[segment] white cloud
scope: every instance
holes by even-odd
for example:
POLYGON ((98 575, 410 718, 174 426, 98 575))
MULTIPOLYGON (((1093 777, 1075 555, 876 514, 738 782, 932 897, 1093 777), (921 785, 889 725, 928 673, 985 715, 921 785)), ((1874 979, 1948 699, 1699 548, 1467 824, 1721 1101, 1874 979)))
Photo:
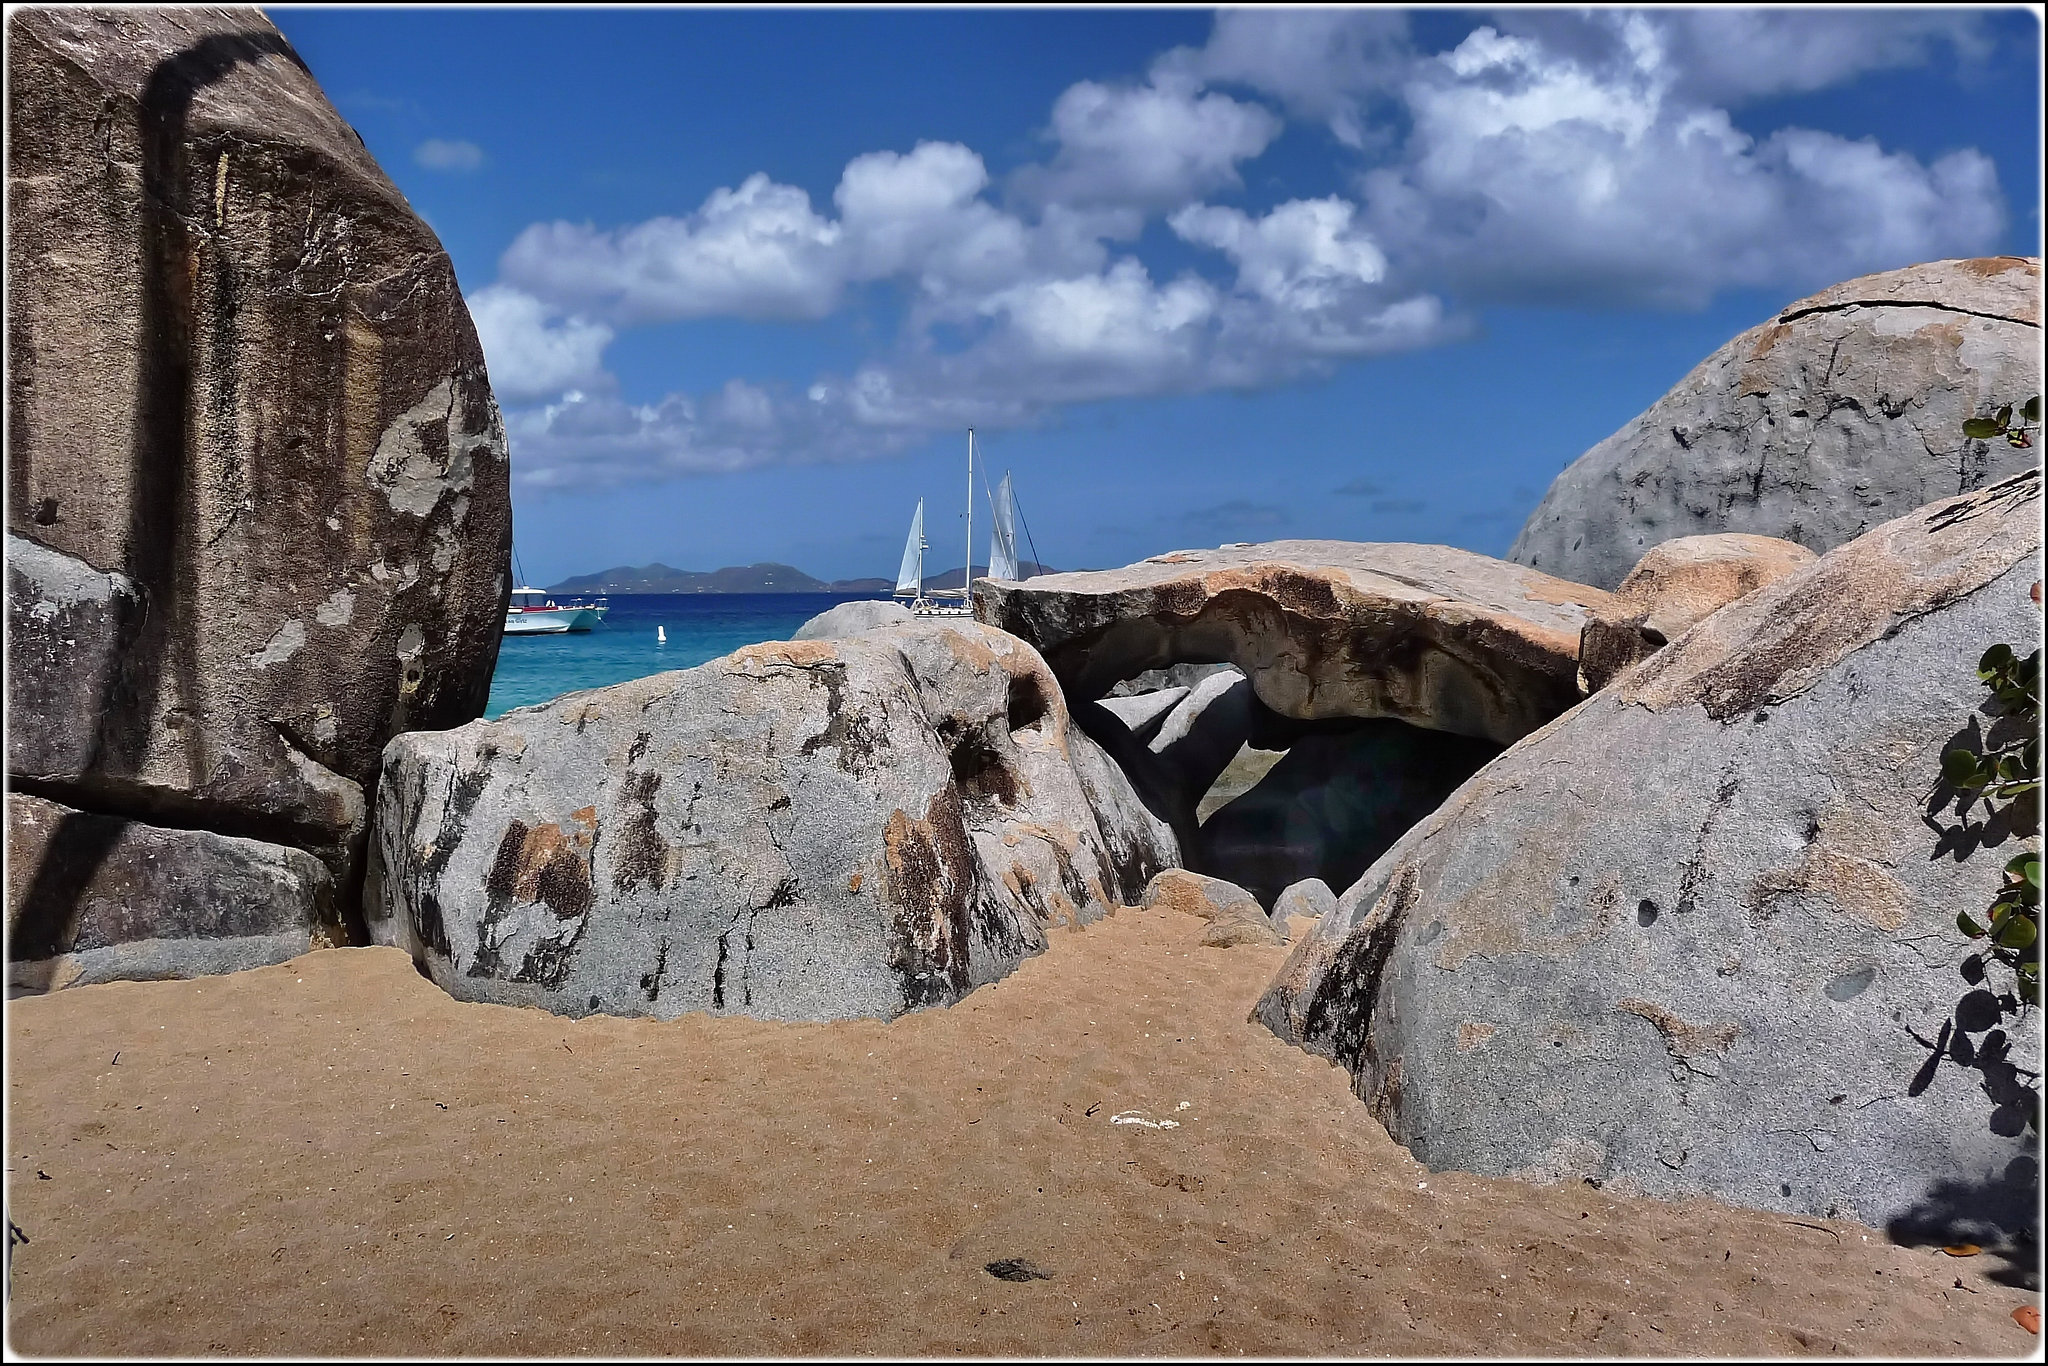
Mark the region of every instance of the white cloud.
POLYGON ((1368 145, 1367 109, 1374 99, 1394 90, 1414 56, 1409 44, 1407 15, 1397 10, 1341 8, 1300 10, 1258 9, 1219 11, 1210 39, 1201 49, 1177 48, 1160 59, 1154 71, 1184 74, 1205 81, 1246 85, 1280 101, 1294 117, 1327 124, 1339 141, 1356 148, 1368 145))
POLYGON ((1728 286, 1807 287, 1992 244, 2003 213, 1992 163, 1967 149, 1927 164, 1874 143, 1789 127, 1755 139, 1736 127, 1727 105, 1971 48, 1974 19, 1785 11, 1513 11, 1441 54, 1416 51, 1403 15, 1382 10, 1225 11, 1204 46, 1164 53, 1139 82, 1077 82, 1052 105, 1050 156, 995 183, 980 154, 950 141, 854 156, 825 207, 763 173, 711 193, 694 212, 606 229, 560 221, 529 226, 503 255, 500 281, 472 299, 496 385, 509 401, 554 400, 507 415, 519 479, 528 485, 652 478, 770 463, 859 458, 897 449, 935 429, 1032 423, 1068 403, 1281 383, 1359 357, 1444 343, 1472 325, 1441 297, 1694 307, 1728 286), (781 385, 734 379, 710 393, 629 404, 601 362, 617 330, 709 316, 805 321, 829 316, 879 281, 903 302, 900 331, 850 370, 781 385), (1328 177, 1352 189, 1251 209, 1227 201, 1284 126, 1272 108, 1212 88, 1247 89, 1339 139, 1328 177), (1199 251, 1191 268, 1159 274, 1145 230, 1157 220, 1199 251))
POLYGON ((1282 130, 1282 121, 1265 107, 1217 93, 1200 93, 1196 80, 1164 68, 1148 84, 1118 87, 1086 80, 1069 87, 1055 102, 1050 128, 1059 148, 1050 165, 1024 168, 1014 181, 1017 191, 1033 202, 1171 209, 1218 190, 1239 185, 1238 163, 1260 155, 1282 130))
POLYGON ((483 165, 485 159, 482 149, 474 143, 462 140, 449 140, 431 138, 422 142, 414 149, 413 158, 416 164, 429 170, 465 172, 477 170, 483 165))
POLYGON ((519 401, 556 395, 576 384, 593 382, 600 377, 602 354, 615 335, 610 327, 578 317, 551 318, 545 304, 531 296, 501 284, 493 284, 470 296, 467 302, 481 342, 494 391, 503 399, 519 401))
POLYGON ((1154 286, 1142 264, 1126 256, 1103 274, 1026 283, 989 298, 982 311, 1005 319, 1017 349, 1040 362, 1063 366, 1151 367, 1185 357, 1216 309, 1216 291, 1200 278, 1185 276, 1162 289, 1154 286))
POLYGON ((1868 72, 1924 64, 1944 49, 1971 60, 1988 50, 1983 13, 1960 9, 1788 8, 1711 6, 1648 11, 1640 14, 1535 9, 1503 11, 1496 22, 1501 31, 1534 37, 1556 54, 1596 68, 1630 61, 1621 21, 1632 16, 1655 32, 1668 60, 1676 92, 1683 100, 1718 105, 1830 88, 1868 72))
POLYGON ((684 218, 662 217, 613 231, 559 221, 531 226, 520 234, 500 259, 501 279, 545 301, 626 325, 719 315, 759 318, 816 319, 836 309, 844 281, 839 226, 817 215, 803 189, 777 184, 758 172, 735 189, 716 189, 696 212, 684 218))
POLYGON ((1736 128, 1726 111, 1689 102, 1674 94, 1677 77, 1662 30, 1640 15, 1613 16, 1617 57, 1598 68, 1536 40, 1479 28, 1449 54, 1418 62, 1403 92, 1413 125, 1400 161, 1362 176, 1367 225, 1404 271, 1490 297, 1700 306, 1718 289, 1740 285, 1810 287, 1915 261, 1980 251, 1993 241, 2003 211, 1989 163, 1976 152, 1957 152, 1925 167, 1911 156, 1809 130, 1783 129, 1758 143, 1736 128))
POLYGON ((1190 205, 1171 216, 1168 223, 1181 238, 1221 250, 1238 264, 1238 288, 1285 309, 1307 312, 1331 308, 1346 291, 1379 282, 1386 274, 1387 259, 1370 238, 1352 226, 1357 206, 1334 197, 1290 201, 1257 220, 1232 207, 1190 205))

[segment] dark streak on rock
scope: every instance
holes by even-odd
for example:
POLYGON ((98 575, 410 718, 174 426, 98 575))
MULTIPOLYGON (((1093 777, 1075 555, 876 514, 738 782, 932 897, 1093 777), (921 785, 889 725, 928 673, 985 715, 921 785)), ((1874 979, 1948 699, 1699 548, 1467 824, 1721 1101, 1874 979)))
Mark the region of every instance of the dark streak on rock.
POLYGON ((1681 914, 1688 914, 1696 908, 1699 889, 1707 875, 1707 844, 1716 821, 1732 800, 1740 786, 1732 764, 1723 775, 1698 831, 1692 856, 1683 867, 1675 910, 1681 914))
POLYGON ((1419 876, 1413 866, 1402 866, 1381 905, 1341 946, 1303 1014, 1302 1043, 1354 1071, 1354 1090, 1369 1102, 1376 1083, 1376 1058, 1370 1055, 1370 1030, 1385 969, 1408 913, 1419 896, 1419 876))
POLYGON ((589 923, 583 919, 570 933, 558 938, 544 938, 537 940, 511 980, 515 982, 535 984, 549 990, 560 989, 574 960, 576 947, 589 923))
POLYGON ((666 871, 666 847, 658 832, 654 798, 662 783, 662 775, 655 772, 634 772, 627 775, 622 787, 623 797, 634 806, 622 819, 617 851, 613 858, 613 886, 616 891, 625 892, 642 885, 650 885, 658 891, 664 886, 666 871))
POLYGON ((828 691, 826 729, 803 742, 798 751, 806 757, 825 745, 837 747, 839 768, 850 774, 859 774, 871 767, 875 751, 886 743, 886 736, 864 709, 847 706, 844 697, 846 665, 839 661, 826 661, 814 666, 807 666, 804 670, 814 686, 823 685, 828 691))
POLYGON ((524 822, 514 819, 509 822, 496 851, 491 871, 487 876, 485 886, 486 892, 494 905, 508 904, 516 889, 520 868, 520 859, 529 830, 524 822))
POLYGON ((570 848, 558 848, 551 853, 541 868, 536 880, 536 899, 560 919, 572 919, 586 915, 592 904, 592 893, 589 870, 581 858, 570 848))

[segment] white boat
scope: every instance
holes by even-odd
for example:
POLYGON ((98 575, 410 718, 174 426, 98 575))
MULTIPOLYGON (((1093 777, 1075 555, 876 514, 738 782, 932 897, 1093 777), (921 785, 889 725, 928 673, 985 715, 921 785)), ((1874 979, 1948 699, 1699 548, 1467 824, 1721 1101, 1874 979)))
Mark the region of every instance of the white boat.
MULTIPOLYGON (((923 534, 923 499, 917 503, 893 596, 908 599, 911 611, 918 617, 964 617, 972 615, 972 511, 975 482, 974 464, 975 448, 973 428, 968 428, 968 498, 966 518, 967 566, 964 572, 967 580, 960 589, 925 589, 923 583, 923 555, 928 546, 923 534)), ((1011 477, 1008 471, 990 501, 994 520, 986 577, 1012 580, 1019 577, 1015 538, 1016 513, 1011 477)))
POLYGON ((608 612, 608 604, 602 600, 592 605, 579 601, 558 606, 545 590, 529 587, 513 589, 507 611, 503 633, 507 635, 548 634, 591 630, 608 612))

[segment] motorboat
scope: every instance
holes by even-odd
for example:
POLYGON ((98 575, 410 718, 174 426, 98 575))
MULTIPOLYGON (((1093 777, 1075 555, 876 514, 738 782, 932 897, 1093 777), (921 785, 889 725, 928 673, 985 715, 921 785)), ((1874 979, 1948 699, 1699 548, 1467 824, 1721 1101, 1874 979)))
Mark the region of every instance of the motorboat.
POLYGON ((608 609, 608 603, 601 599, 595 603, 585 603, 581 599, 559 606, 546 591, 531 587, 520 587, 512 590, 503 632, 507 635, 548 634, 589 631, 602 620, 608 609))

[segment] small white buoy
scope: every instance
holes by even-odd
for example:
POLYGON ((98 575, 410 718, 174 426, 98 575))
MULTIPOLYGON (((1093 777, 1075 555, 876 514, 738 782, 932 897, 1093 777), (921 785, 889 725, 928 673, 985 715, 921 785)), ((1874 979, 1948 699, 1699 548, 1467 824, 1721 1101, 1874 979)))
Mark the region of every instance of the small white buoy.
POLYGON ((666 644, 665 627, 661 625, 657 625, 657 644, 666 644))

